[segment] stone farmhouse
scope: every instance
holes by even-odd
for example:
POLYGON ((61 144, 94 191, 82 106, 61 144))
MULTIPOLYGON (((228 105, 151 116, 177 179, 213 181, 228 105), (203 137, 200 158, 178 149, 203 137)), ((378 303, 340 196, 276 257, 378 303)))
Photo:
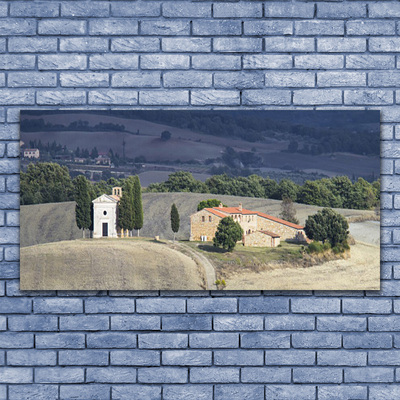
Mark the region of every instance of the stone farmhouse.
POLYGON ((231 217, 240 224, 244 232, 242 242, 245 246, 262 247, 276 247, 280 244, 280 240, 287 240, 305 244, 307 238, 304 231, 304 227, 264 213, 257 211, 253 211, 243 208, 241 203, 236 207, 223 207, 222 202, 219 207, 209 208, 205 208, 191 215, 190 220, 190 241, 212 241, 215 235, 220 220, 225 217, 231 217))
POLYGON ((117 238, 121 233, 117 224, 118 218, 118 205, 120 198, 122 195, 122 187, 114 187, 112 190, 112 195, 104 194, 92 201, 93 205, 93 238, 108 237, 117 238))

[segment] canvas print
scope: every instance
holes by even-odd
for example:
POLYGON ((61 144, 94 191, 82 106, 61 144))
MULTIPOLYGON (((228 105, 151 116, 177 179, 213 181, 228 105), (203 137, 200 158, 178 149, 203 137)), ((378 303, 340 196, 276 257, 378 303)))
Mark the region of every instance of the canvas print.
POLYGON ((24 290, 378 290, 380 285, 380 124, 378 111, 180 110, 25 110, 20 114, 21 152, 20 286, 24 290))

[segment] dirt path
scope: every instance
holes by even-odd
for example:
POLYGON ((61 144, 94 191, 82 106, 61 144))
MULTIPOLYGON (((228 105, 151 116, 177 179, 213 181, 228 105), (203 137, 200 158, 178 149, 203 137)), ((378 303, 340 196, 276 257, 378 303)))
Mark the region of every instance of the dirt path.
POLYGON ((279 268, 258 272, 251 272, 245 269, 242 273, 233 275, 226 279, 226 290, 343 290, 380 290, 380 258, 379 247, 369 244, 361 242, 357 242, 357 244, 351 247, 351 258, 344 260, 337 260, 328 262, 324 264, 307 268, 279 268))

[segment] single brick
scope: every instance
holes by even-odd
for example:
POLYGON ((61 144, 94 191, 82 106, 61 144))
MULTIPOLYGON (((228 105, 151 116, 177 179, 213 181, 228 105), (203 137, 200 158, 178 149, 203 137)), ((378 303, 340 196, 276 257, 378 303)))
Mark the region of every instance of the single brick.
POLYGON ((368 364, 371 365, 376 365, 399 366, 400 364, 400 351, 396 350, 373 350, 368 352, 368 364))
MULTIPOLYGON (((0 301, 0 310, 3 310, 3 313, 6 309, 8 314, 29 314, 31 311, 32 307, 32 303, 31 299, 27 298, 1 298, 0 301)), ((2 229, 7 229, 8 232, 8 228, 4 228, 2 229)))
POLYGON ((394 381, 394 372, 392 368, 366 367, 362 368, 344 368, 344 381, 352 383, 389 383, 394 381))
POLYGON ((150 333, 148 334, 139 334, 139 348, 155 349, 170 348, 186 348, 188 344, 188 334, 172 333, 150 333))
POLYGON ((309 332, 305 333, 292 333, 292 346, 295 348, 341 348, 341 334, 337 333, 332 333, 309 332))
POLYGON ((375 72, 370 72, 368 75, 368 82, 369 86, 376 87, 397 87, 400 83, 400 72, 398 71, 373 71, 375 72))
POLYGON ((62 87, 107 87, 109 84, 109 77, 108 73, 97 73, 87 72, 89 73, 82 72, 76 73, 70 72, 72 73, 60 73, 60 83, 62 87))
POLYGON ((192 298, 187 300, 187 311, 190 313, 233 313, 237 311, 237 300, 234 298, 200 298, 196 299, 192 298))
POLYGON ((347 400, 354 399, 367 400, 367 387, 365 386, 347 385, 343 386, 333 385, 328 386, 318 385, 318 398, 321 400, 331 400, 344 399, 342 400, 349 399, 347 400))
POLYGON ((354 105, 388 105, 393 104, 393 91, 389 90, 379 90, 375 89, 373 90, 367 89, 362 90, 344 90, 344 100, 345 104, 354 105))
POLYGON ((137 335, 131 332, 127 333, 113 332, 102 332, 98 333, 93 333, 87 334, 87 348, 132 348, 136 347, 137 335))
POLYGON ((303 3, 295 4, 280 2, 267 2, 264 6, 264 16, 268 18, 314 18, 314 4, 310 3, 303 3))
POLYGON ((67 400, 77 398, 85 399, 108 400, 110 397, 110 390, 111 390, 109 385, 96 384, 86 385, 76 384, 78 385, 60 385, 60 400, 67 400))
POLYGON ((84 376, 84 368, 78 367, 61 368, 59 367, 54 367, 50 368, 37 368, 35 371, 35 382, 40 383, 83 383, 85 379, 84 376))
POLYGON ((293 382, 296 383, 342 383, 342 369, 338 368, 332 368, 328 367, 324 368, 311 368, 293 368, 293 382))
POLYGON ((190 35, 190 25, 189 21, 169 20, 159 20, 155 21, 151 20, 142 20, 140 30, 141 35, 155 35, 159 36, 186 35, 190 35))
POLYGON ((343 299, 342 303, 342 307, 343 313, 364 314, 390 314, 392 310, 392 304, 391 300, 381 299, 367 299, 343 299))
POLYGON ((343 68, 344 64, 344 55, 323 55, 319 54, 317 55, 295 55, 295 67, 302 69, 339 69, 343 68))
POLYGON ((124 2, 111 3, 111 15, 118 17, 149 17, 160 16, 160 4, 156 2, 152 3, 144 3, 138 2, 140 3, 124 2))
POLYGON ((34 313, 39 314, 56 314, 83 313, 83 303, 81 299, 61 298, 37 298, 33 300, 33 307, 34 313))
POLYGON ((212 351, 190 350, 168 350, 162 352, 162 365, 169 365, 192 366, 206 366, 212 364, 212 351))
POLYGON ((35 2, 27 3, 20 1, 10 3, 10 16, 15 17, 59 17, 59 6, 57 3, 45 2, 35 2))
POLYGON ((160 366, 160 354, 158 351, 148 350, 112 350, 110 353, 110 361, 111 365, 137 366, 160 366))
POLYGON ((60 51, 67 52, 104 52, 108 51, 108 39, 93 37, 95 38, 60 38, 60 51))
POLYGON ((367 366, 367 353, 365 352, 354 351, 336 350, 328 350, 326 351, 318 351, 317 356, 317 364, 325 366, 367 366))
POLYGON ((235 366, 248 365, 255 366, 264 364, 264 355, 263 351, 259 350, 218 350, 214 352, 214 364, 224 366, 235 366))
POLYGON ((36 100, 37 104, 44 105, 67 105, 86 104, 86 92, 82 90, 83 91, 72 90, 68 91, 68 90, 57 91, 53 90, 43 91, 37 92, 36 100))
POLYGON ((7 364, 11 366, 52 366, 56 365, 56 360, 57 356, 56 351, 50 350, 28 350, 12 350, 7 352, 7 364))
POLYGON ((240 93, 230 90, 191 90, 191 104, 194 105, 240 105, 240 93))
POLYGON ((27 385, 9 385, 9 399, 12 400, 28 399, 43 400, 53 399, 58 397, 58 389, 57 385, 44 385, 31 384, 27 385))
POLYGON ((235 330, 244 331, 252 331, 263 330, 263 316, 234 316, 214 316, 214 330, 219 331, 237 331, 235 330))
POLYGON ((34 335, 31 333, 22 333, 0 332, 0 338, 1 348, 5 349, 10 348, 10 349, 29 348, 33 348, 34 342, 34 335))
POLYGON ((7 317, 5 316, 0 316, 0 331, 5 331, 7 328, 7 317))
POLYGON ((332 36, 337 35, 341 36, 344 35, 344 21, 339 21, 331 20, 333 21, 310 20, 306 20, 304 21, 295 21, 295 31, 296 35, 307 36, 314 36, 319 35, 332 36))
POLYGON ((108 352, 104 350, 60 350, 59 353, 59 365, 63 366, 74 365, 84 365, 103 366, 108 365, 108 352))
POLYGON ((213 390, 212 386, 208 385, 187 385, 165 385, 163 388, 163 400, 187 400, 188 398, 192 399, 201 400, 207 400, 213 397, 213 390))
MULTIPOLYGON (((139 105, 187 105, 189 104, 189 93, 187 90, 161 91, 143 91, 143 90, 139 92, 139 105)), ((172 310, 168 311, 168 307, 163 311, 160 310, 160 314, 161 313, 165 312, 176 313, 182 312, 180 305, 175 308, 171 305, 171 309, 172 310)), ((143 306, 142 309, 144 310, 147 308, 143 306)), ((179 300, 177 299, 167 299, 170 300, 179 300)), ((150 311, 142 311, 145 312, 152 312, 150 311)))
POLYGON ((142 69, 189 69, 189 56, 185 55, 177 55, 157 54, 152 55, 140 55, 140 65, 142 69))
POLYGON ((304 350, 265 350, 265 364, 268 365, 277 365, 275 366, 285 365, 289 366, 294 365, 315 365, 316 359, 316 354, 314 351, 304 350))
POLYGON ((0 36, 4 36, 27 35, 35 35, 36 31, 36 20, 32 18, 32 19, 23 18, 17 19, 19 18, 13 18, 11 24, 9 19, 0 20, 0 36))
POLYGON ((193 52, 198 53, 207 52, 211 52, 211 39, 207 38, 163 38, 161 47, 163 52, 175 52, 179 53, 183 51, 181 50, 185 48, 185 52, 193 52))
POLYGON ((160 317, 158 316, 130 315, 120 315, 116 316, 111 316, 111 330, 133 330, 137 331, 146 330, 159 330, 161 326, 160 317))
POLYGON ((241 347, 244 348, 290 348, 290 333, 258 333, 246 333, 241 335, 241 347))
POLYGON ((265 319, 265 330, 292 330, 297 331, 310 330, 314 330, 315 326, 315 318, 313 317, 292 315, 284 315, 280 316, 267 316, 265 319))
MULTIPOLYGON (((305 90, 298 90, 294 91, 293 100, 294 105, 335 105, 342 104, 342 94, 341 90, 329 89, 307 89, 305 90)), ((318 302, 313 306, 311 305, 309 312, 313 313, 312 309, 320 309, 320 313, 333 313, 338 312, 338 304, 340 304, 339 299, 329 299, 334 301, 332 303, 326 302, 332 305, 327 305, 326 311, 324 311, 324 302, 318 302), (318 305, 321 304, 321 307, 318 305)), ((295 311, 298 312, 308 312, 305 308, 303 311, 295 311)), ((329 300, 327 299, 317 299, 320 300, 329 300)), ((303 303, 307 305, 307 301, 303 303)))
MULTIPOLYGON (((163 87, 183 88, 204 87, 212 87, 212 72, 207 72, 188 70, 190 71, 172 71, 163 73, 163 87)), ((160 85, 160 78, 158 73, 158 79, 156 87, 160 85)))
POLYGON ((317 83, 319 87, 352 86, 366 86, 366 72, 352 72, 342 71, 338 72, 334 71, 327 71, 325 72, 317 72, 317 83))
POLYGON ((94 19, 89 21, 89 35, 111 35, 115 36, 122 35, 138 35, 138 21, 133 19, 125 19, 127 20, 119 19, 115 19, 110 18, 106 19, 94 19))
POLYGON ((85 312, 88 313, 134 313, 135 309, 135 300, 122 298, 123 299, 113 298, 91 298, 85 300, 85 312))
POLYGON ((120 90, 104 89, 102 90, 91 91, 89 94, 89 98, 88 100, 89 104, 105 104, 103 105, 112 104, 135 105, 138 103, 138 94, 136 91, 126 90, 120 90))
POLYGON ((143 383, 188 383, 188 372, 187 368, 163 367, 154 368, 152 367, 148 368, 138 368, 138 382, 143 383))
POLYGON ((241 381, 245 383, 291 383, 291 368, 277 368, 255 367, 246 367, 241 369, 241 381))
POLYGON ((340 313, 340 299, 330 298, 294 298, 291 302, 291 309, 293 313, 340 313))
POLYGON ((265 86, 273 88, 274 87, 315 87, 315 74, 307 72, 297 72, 293 71, 287 72, 281 72, 269 71, 265 73, 265 86))
POLYGON ((254 90, 244 90, 242 93, 242 104, 247 105, 261 105, 265 104, 270 105, 289 105, 291 102, 291 92, 287 90, 274 90, 256 89, 254 90))
POLYGON ((323 52, 330 53, 328 52, 340 53, 347 52, 361 53, 366 51, 366 39, 362 38, 317 38, 317 52, 323 52))
POLYGON ((110 367, 108 368, 87 368, 86 373, 86 382, 89 383, 136 383, 136 370, 131 368, 126 368, 110 367))
POLYGON ((41 35, 82 35, 86 34, 86 25, 85 21, 74 20, 66 19, 58 19, 56 20, 39 20, 38 25, 38 33, 41 35))
POLYGON ((128 38, 113 38, 111 41, 111 51, 116 52, 158 52, 160 49, 160 39, 156 38, 146 37, 132 37, 128 38))
POLYGON ((31 383, 33 380, 33 369, 29 368, 21 367, 23 368, 2 367, 0 370, 0 384, 3 383, 13 384, 14 383, 31 383))
POLYGON ((38 55, 38 66, 39 70, 62 70, 75 69, 82 70, 86 68, 87 64, 87 59, 85 55, 76 55, 57 54, 53 55, 38 55))
POLYGON ((369 6, 369 17, 372 18, 388 18, 392 19, 398 17, 400 17, 400 4, 399 4, 395 2, 390 2, 386 3, 371 3, 369 6))
POLYGON ((185 315, 183 316, 162 316, 162 329, 165 331, 189 331, 194 330, 198 331, 211 330, 212 328, 212 316, 185 315))
POLYGON ((255 385, 243 384, 239 386, 237 385, 215 385, 215 400, 243 400, 245 399, 260 400, 264 399, 264 385, 255 385))
POLYGON ((244 21, 244 35, 254 35, 258 36, 269 35, 293 35, 293 23, 290 21, 268 20, 261 21, 244 21))
POLYGON ((262 38, 213 38, 213 52, 233 52, 235 53, 240 52, 262 52, 262 38))
POLYGON ((400 316, 386 316, 382 317, 372 317, 368 318, 368 327, 370 331, 399 331, 400 329, 400 316))
POLYGON ((200 367, 194 367, 190 369, 190 382, 193 383, 239 383, 239 368, 209 367, 202 368, 200 367))
POLYGON ((157 400, 161 400, 161 386, 157 386, 153 385, 150 386, 146 385, 140 385, 136 384, 134 385, 120 385, 112 387, 112 398, 120 400, 131 400, 135 399, 140 400, 140 399, 157 400))
POLYGON ((11 37, 8 41, 8 46, 9 52, 21 53, 23 52, 34 53, 38 53, 57 52, 57 38, 50 38, 28 37, 11 37))
POLYGON ((366 4, 350 3, 337 4, 333 3, 317 3, 317 17, 320 18, 345 19, 354 18, 363 18, 367 16, 366 4))
POLYGON ((281 297, 282 298, 276 297, 271 298, 265 297, 244 298, 239 298, 239 312, 242 313, 285 313, 289 312, 289 299, 281 297))
POLYGON ((124 72, 114 73, 112 76, 112 86, 115 87, 159 87, 161 82, 160 73, 158 72, 151 72, 133 71, 131 72, 124 72))
MULTIPOLYGON (((20 147, 18 143, 17 142, 13 142, 11 143, 7 143, 7 157, 11 158, 15 157, 19 157, 20 153, 20 147)), ((19 226, 19 214, 20 213, 11 211, 7 213, 8 220, 7 221, 7 225, 10 226, 19 226)))
POLYGON ((98 70, 108 69, 113 70, 134 69, 138 69, 138 56, 133 54, 128 55, 122 54, 98 54, 94 55, 91 55, 89 59, 89 64, 91 69, 98 70))
POLYGON ((209 333, 194 333, 189 335, 189 346, 192 348, 239 348, 239 333, 215 333, 211 332, 209 333))
POLYGON ((258 18, 262 17, 262 4, 254 3, 232 3, 228 5, 225 3, 215 3, 213 10, 213 18, 238 18, 249 17, 258 18))
POLYGON ((67 3, 61 3, 61 16, 66 17, 104 17, 109 15, 109 4, 102 2, 95 1, 90 3, 86 2, 80 3, 81 2, 67 3))
POLYGON ((400 38, 390 37, 381 38, 377 37, 374 37, 369 39, 369 50, 372 52, 398 52, 400 47, 400 38))
POLYGON ((320 331, 365 331, 367 327, 367 322, 365 317, 338 316, 321 317, 322 316, 317 318, 317 329, 320 331))
POLYGON ((241 21, 233 20, 206 20, 202 19, 200 20, 194 20, 192 23, 192 27, 193 35, 200 36, 219 36, 224 35, 230 36, 241 35, 242 30, 242 26, 241 21))
POLYGON ((343 347, 349 349, 353 348, 357 349, 392 348, 392 336, 387 333, 371 333, 367 332, 369 333, 347 334, 343 335, 343 347))
POLYGON ((60 316, 60 329, 65 331, 72 330, 85 330, 89 331, 108 330, 109 328, 109 317, 105 316, 76 315, 72 316, 60 316))
POLYGON ((314 400, 316 397, 316 390, 315 386, 311 386, 302 384, 300 385, 266 385, 265 389, 266 397, 267 399, 271 398, 272 399, 291 400, 297 398, 304 400, 314 400))
POLYGON ((25 316, 8 316, 8 326, 9 330, 14 331, 56 331, 58 328, 58 322, 57 317, 53 316, 42 316, 29 315, 25 316))
POLYGON ((388 55, 373 55, 370 54, 366 55, 346 55, 346 68, 351 69, 378 69, 382 70, 387 69, 393 69, 395 65, 395 61, 394 56, 388 55))
POLYGON ((192 69, 209 70, 237 70, 241 69, 241 60, 240 56, 234 55, 206 55, 192 55, 192 69))
POLYGON ((211 17, 211 3, 191 3, 179 1, 169 2, 162 4, 162 13, 164 17, 181 18, 204 18, 211 17))
POLYGON ((8 75, 8 86, 11 87, 57 87, 57 77, 55 73, 45 72, 10 72, 8 75))
POLYGON ((347 35, 367 36, 388 35, 395 35, 395 21, 369 20, 365 20, 364 19, 360 20, 346 21, 346 29, 347 35))
POLYGON ((6 55, 2 55, 0 59, 0 68, 4 70, 15 70, 13 69, 21 70, 19 69, 28 70, 33 69, 35 65, 35 55, 20 55, 8 54, 6 55))

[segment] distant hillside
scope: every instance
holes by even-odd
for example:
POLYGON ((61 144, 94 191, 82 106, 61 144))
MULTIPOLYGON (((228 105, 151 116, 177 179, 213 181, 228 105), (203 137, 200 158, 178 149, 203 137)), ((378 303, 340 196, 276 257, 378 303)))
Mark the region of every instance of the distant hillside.
MULTIPOLYGON (((144 227, 140 232, 141 236, 153 237, 158 235, 162 238, 172 239, 172 233, 170 225, 170 211, 172 203, 176 203, 180 216, 180 228, 177 238, 182 240, 189 238, 189 231, 190 215, 197 211, 197 204, 202 200, 210 198, 217 198, 229 206, 236 206, 240 201, 245 208, 264 212, 274 216, 279 216, 281 209, 281 201, 277 200, 231 196, 195 193, 143 193, 144 227)), ((42 243, 54 242, 64 240, 74 240, 82 237, 82 233, 75 225, 75 202, 67 202, 25 206, 21 206, 21 247, 42 243)), ((299 204, 295 204, 299 221, 303 224, 308 216, 317 212, 321 207, 299 204)), ((371 211, 337 209, 343 216, 355 216, 367 214, 371 214, 371 211)))

